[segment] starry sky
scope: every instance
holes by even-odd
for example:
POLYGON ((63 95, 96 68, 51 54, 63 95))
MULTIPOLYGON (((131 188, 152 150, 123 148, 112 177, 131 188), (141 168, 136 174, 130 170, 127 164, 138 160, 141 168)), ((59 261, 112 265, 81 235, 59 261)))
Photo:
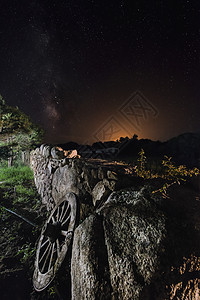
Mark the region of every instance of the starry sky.
POLYGON ((85 143, 101 140, 117 139, 121 136, 132 136, 136 134, 141 138, 165 140, 184 132, 200 132, 200 124, 200 1, 185 0, 162 1, 126 0, 29 0, 0 0, 0 92, 9 105, 16 105, 46 130, 45 141, 51 143, 58 143, 70 141, 85 143))

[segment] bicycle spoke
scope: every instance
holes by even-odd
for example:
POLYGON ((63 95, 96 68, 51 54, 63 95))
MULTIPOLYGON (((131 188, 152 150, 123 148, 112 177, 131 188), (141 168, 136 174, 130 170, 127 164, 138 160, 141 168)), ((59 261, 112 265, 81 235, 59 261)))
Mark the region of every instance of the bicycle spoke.
POLYGON ((54 252, 55 243, 53 243, 51 254, 51 257, 50 258, 48 270, 50 270, 51 265, 54 252))
POLYGON ((57 213, 56 218, 58 222, 59 220, 59 213, 60 209, 59 205, 57 209, 57 213))
POLYGON ((72 216, 69 215, 66 220, 62 223, 61 224, 62 227, 65 223, 66 225, 66 223, 70 218, 72 216))
POLYGON ((60 247, 58 239, 56 240, 57 250, 57 255, 59 258, 60 251, 60 247))
POLYGON ((47 238, 45 242, 42 244, 41 244, 40 248, 41 248, 45 245, 47 245, 45 244, 49 241, 48 238, 47 238))
POLYGON ((60 216, 59 221, 61 221, 63 213, 65 206, 65 202, 62 207, 60 216))
MULTIPOLYGON (((44 271, 46 264, 48 260, 49 256, 51 252, 51 247, 49 247, 48 254, 47 253, 46 258, 44 262, 43 266, 41 270, 41 273, 44 271)), ((52 244, 51 243, 51 245, 52 245, 52 244)))
POLYGON ((49 240, 49 244, 44 252, 42 256, 39 260, 39 263, 42 261, 48 250, 50 246, 50 242, 49 240))
POLYGON ((62 217, 61 219, 60 217, 60 222, 62 222, 65 217, 67 212, 68 212, 69 206, 69 202, 63 216, 62 217))

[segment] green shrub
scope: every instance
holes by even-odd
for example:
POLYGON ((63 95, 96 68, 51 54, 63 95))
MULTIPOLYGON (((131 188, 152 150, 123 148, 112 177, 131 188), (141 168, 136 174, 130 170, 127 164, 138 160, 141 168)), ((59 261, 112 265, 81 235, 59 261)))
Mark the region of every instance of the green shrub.
POLYGON ((170 186, 184 182, 189 177, 196 176, 200 174, 200 170, 196 167, 192 169, 187 169, 186 166, 182 165, 177 166, 172 162, 172 158, 164 155, 164 159, 162 161, 160 166, 155 166, 157 167, 153 170, 148 168, 147 161, 143 148, 139 153, 139 157, 137 160, 137 164, 135 167, 135 171, 137 176, 146 179, 161 178, 165 180, 165 182, 161 188, 155 191, 153 191, 153 193, 160 192, 164 197, 168 197, 167 193, 170 186))

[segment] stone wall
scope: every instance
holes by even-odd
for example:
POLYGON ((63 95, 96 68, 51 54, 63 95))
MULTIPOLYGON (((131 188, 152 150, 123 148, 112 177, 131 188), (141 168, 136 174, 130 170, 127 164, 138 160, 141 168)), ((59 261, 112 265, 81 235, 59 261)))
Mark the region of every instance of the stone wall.
POLYGON ((75 151, 67 153, 59 148, 53 147, 46 145, 41 145, 41 147, 31 152, 31 168, 33 169, 34 173, 35 184, 41 197, 43 204, 47 206, 47 210, 51 210, 67 192, 73 192, 78 196, 81 203, 90 203, 96 208, 101 202, 105 201, 112 191, 118 190, 122 187, 133 185, 133 176, 131 176, 127 165, 112 162, 108 162, 101 160, 96 160, 92 159, 86 160, 80 158, 75 151), (69 158, 73 152, 74 158, 69 158))
POLYGON ((41 196, 43 204, 50 210, 68 192, 72 192, 76 195, 80 205, 80 221, 74 232, 71 263, 71 299, 76 300, 100 300, 137 300, 190 299, 200 299, 200 216, 200 207, 199 202, 195 202, 196 192, 187 186, 173 187, 169 200, 154 195, 152 191, 158 189, 159 182, 146 182, 135 177, 134 172, 130 167, 122 163, 104 161, 91 159, 71 158, 64 156, 67 154, 53 147, 43 145, 31 153, 31 165, 34 171, 36 186, 41 196))

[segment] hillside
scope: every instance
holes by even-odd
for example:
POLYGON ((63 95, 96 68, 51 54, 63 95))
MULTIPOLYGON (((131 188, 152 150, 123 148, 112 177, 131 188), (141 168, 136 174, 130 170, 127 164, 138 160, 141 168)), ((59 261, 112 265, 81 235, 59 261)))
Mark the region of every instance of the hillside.
POLYGON ((65 150, 77 149, 78 153, 83 157, 87 158, 94 157, 92 158, 121 159, 127 161, 134 161, 141 149, 144 149, 147 157, 156 161, 160 160, 166 155, 172 157, 174 161, 178 164, 182 164, 186 165, 190 167, 200 167, 200 133, 184 133, 165 142, 157 141, 153 141, 149 139, 138 139, 136 134, 131 138, 125 137, 121 137, 118 141, 102 142, 97 142, 92 145, 82 145, 72 142, 67 143, 58 145, 65 150), (116 152, 112 151, 116 150, 116 152))

